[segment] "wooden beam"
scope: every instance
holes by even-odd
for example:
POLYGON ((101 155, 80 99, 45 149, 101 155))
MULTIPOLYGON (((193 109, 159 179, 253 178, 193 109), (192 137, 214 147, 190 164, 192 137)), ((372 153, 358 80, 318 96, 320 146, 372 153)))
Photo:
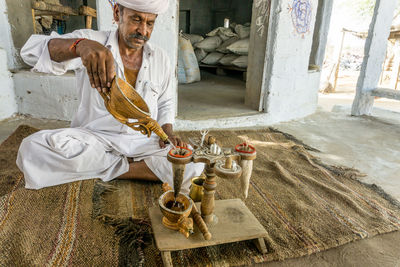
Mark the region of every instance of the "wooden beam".
POLYGON ((76 10, 70 7, 59 5, 54 5, 46 3, 42 1, 33 1, 32 4, 32 8, 36 10, 47 11, 51 11, 60 13, 68 15, 72 15, 76 16, 80 13, 76 10))
POLYGON ((31 10, 32 14, 33 26, 33 30, 34 34, 38 33, 36 31, 36 23, 35 14, 35 10, 33 9, 31 10))
POLYGON ((92 29, 92 16, 86 16, 86 29, 92 29))
POLYGON ((79 14, 82 15, 94 17, 96 18, 97 17, 97 13, 96 9, 90 8, 92 7, 84 6, 80 6, 79 10, 79 14))
POLYGON ((400 100, 400 91, 391 89, 383 88, 378 88, 371 91, 371 95, 377 97, 381 97, 391 99, 400 100))

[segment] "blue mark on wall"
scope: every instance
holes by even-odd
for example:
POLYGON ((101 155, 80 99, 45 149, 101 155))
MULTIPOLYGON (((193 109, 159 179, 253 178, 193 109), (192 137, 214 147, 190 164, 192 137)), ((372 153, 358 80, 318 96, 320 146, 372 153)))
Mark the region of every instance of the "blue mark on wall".
POLYGON ((288 8, 291 13, 292 21, 292 22, 296 32, 304 37, 304 34, 308 33, 310 30, 312 15, 312 5, 310 1, 311 0, 293 0, 292 6, 288 8))

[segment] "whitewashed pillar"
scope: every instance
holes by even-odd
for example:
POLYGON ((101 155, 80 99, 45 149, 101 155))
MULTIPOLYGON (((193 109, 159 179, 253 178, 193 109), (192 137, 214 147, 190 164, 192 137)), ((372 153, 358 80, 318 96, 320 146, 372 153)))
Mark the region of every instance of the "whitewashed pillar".
POLYGON ((354 98, 351 114, 356 116, 370 114, 374 103, 374 98, 371 94, 371 91, 377 87, 382 69, 382 65, 385 58, 389 33, 393 18, 393 14, 396 7, 397 0, 376 0, 374 14, 370 26, 365 46, 364 58, 359 78, 358 79, 355 100, 354 98))
POLYGON ((10 117, 17 112, 17 106, 15 97, 14 86, 13 80, 11 74, 8 69, 7 62, 7 55, 6 50, 0 48, 0 81, 1 79, 0 88, 0 120, 5 119, 10 117))

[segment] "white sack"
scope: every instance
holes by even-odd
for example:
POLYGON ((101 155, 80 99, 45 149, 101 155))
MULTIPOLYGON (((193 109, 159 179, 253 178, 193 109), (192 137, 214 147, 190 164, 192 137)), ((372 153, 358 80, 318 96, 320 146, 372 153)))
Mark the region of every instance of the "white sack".
POLYGON ((241 39, 248 38, 250 35, 250 27, 242 26, 244 25, 237 24, 235 27, 235 31, 239 37, 241 39))
POLYGON ((202 63, 210 65, 216 65, 219 61, 224 55, 224 54, 217 52, 213 52, 209 54, 202 60, 202 63))
POLYGON ((196 48, 194 51, 198 62, 200 62, 206 57, 208 53, 206 52, 202 49, 196 48))
POLYGON ((227 49, 228 46, 234 43, 240 39, 237 37, 233 37, 229 39, 221 44, 216 50, 217 52, 226 53, 224 54, 231 53, 231 51, 227 49))
POLYGON ((222 57, 219 61, 219 62, 221 65, 230 66, 232 65, 232 61, 233 61, 239 57, 238 55, 232 54, 226 54, 226 55, 222 57))
POLYGON ((200 81, 200 72, 197 60, 192 46, 189 40, 179 35, 178 65, 178 79, 179 83, 190 83, 200 81))
POLYGON ((214 36, 218 36, 224 41, 225 41, 233 37, 237 36, 237 34, 233 32, 231 28, 218 27, 206 35, 210 37, 214 36))
POLYGON ((205 38, 200 35, 192 34, 188 34, 184 33, 182 34, 184 38, 189 39, 192 45, 194 45, 199 42, 203 40, 205 40, 203 39, 205 38))
POLYGON ((239 67, 242 68, 247 68, 248 64, 248 56, 239 56, 239 57, 231 62, 233 66, 239 67))
POLYGON ((245 39, 242 39, 235 42, 227 47, 228 50, 236 54, 241 55, 248 55, 249 47, 249 38, 245 39))
POLYGON ((198 48, 202 49, 207 52, 212 52, 221 45, 222 41, 222 39, 218 36, 211 36, 213 37, 208 37, 204 39, 204 40, 197 43, 196 43, 195 47, 198 48))

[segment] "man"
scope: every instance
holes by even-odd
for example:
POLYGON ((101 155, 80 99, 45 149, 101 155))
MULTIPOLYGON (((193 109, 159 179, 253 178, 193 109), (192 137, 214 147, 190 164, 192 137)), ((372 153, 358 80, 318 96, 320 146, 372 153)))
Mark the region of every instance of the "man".
MULTIPOLYGON (((153 119, 157 120, 174 145, 184 145, 181 139, 173 134, 174 110, 172 80, 174 68, 163 50, 147 42, 151 35, 157 15, 167 10, 168 0, 118 0, 113 10, 115 20, 118 24, 117 31, 106 31, 79 30, 72 33, 60 36, 53 32, 51 36, 33 35, 21 49, 21 57, 36 71, 62 75, 68 70, 74 70, 80 92, 80 104, 71 124, 71 128, 54 130, 43 130, 24 139, 20 147, 16 164, 24 173, 27 188, 36 189, 85 179, 98 178, 107 181, 117 178, 131 179, 158 180, 172 184, 172 168, 166 157, 170 147, 153 134, 150 138, 118 122, 106 109, 99 92, 108 90, 115 76, 123 78, 132 85, 144 99, 149 107, 153 119), (126 158, 133 158, 132 163, 126 158)), ((191 177, 200 175, 203 169, 203 164, 187 164, 182 191, 188 192, 191 177)))

